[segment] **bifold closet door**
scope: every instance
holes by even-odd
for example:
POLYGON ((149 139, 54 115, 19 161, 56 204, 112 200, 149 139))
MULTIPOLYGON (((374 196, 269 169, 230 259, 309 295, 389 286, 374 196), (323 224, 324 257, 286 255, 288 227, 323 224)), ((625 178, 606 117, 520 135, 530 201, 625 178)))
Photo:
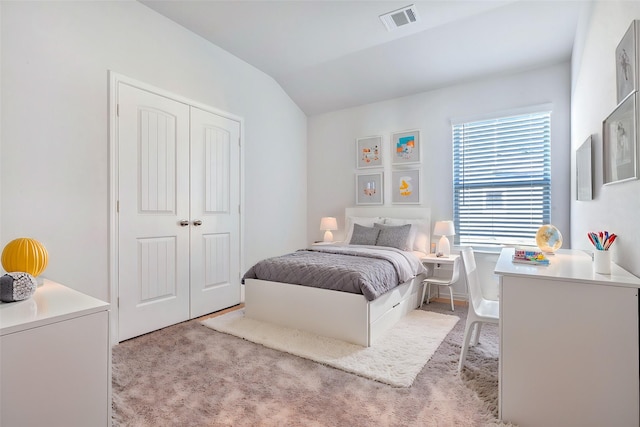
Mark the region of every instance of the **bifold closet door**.
POLYGON ((238 304, 240 299, 240 123, 169 98, 119 82, 118 93, 118 325, 120 341, 238 304))
POLYGON ((240 302, 240 216, 239 212, 240 204, 240 123, 235 121, 191 106, 191 305, 191 318, 196 317, 229 307, 240 302))
POLYGON ((118 323, 120 341, 190 319, 190 206, 189 105, 119 82, 118 93, 118 291, 119 298, 118 323))

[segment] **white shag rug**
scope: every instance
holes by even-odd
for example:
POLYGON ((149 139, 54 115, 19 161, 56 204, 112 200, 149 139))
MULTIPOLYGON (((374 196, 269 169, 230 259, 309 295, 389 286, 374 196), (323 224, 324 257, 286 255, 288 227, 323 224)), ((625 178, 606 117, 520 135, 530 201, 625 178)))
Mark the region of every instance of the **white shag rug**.
POLYGON ((381 337, 374 346, 365 347, 307 332, 258 321, 244 317, 244 310, 237 310, 224 315, 203 320, 202 324, 215 330, 246 339, 273 349, 285 352, 371 379, 397 387, 410 387, 419 372, 432 356, 459 319, 455 316, 420 310, 415 310, 409 313, 381 337))

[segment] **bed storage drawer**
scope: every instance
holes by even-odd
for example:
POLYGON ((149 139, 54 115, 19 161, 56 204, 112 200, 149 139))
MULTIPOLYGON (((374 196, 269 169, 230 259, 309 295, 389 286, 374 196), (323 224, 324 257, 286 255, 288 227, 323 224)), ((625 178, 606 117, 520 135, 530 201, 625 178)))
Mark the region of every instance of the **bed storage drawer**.
MULTIPOLYGON (((407 300, 413 295, 417 298, 416 293, 421 295, 422 289, 422 277, 416 278, 393 289, 371 302, 369 315, 370 317, 370 323, 374 323, 380 318, 385 315, 401 302, 407 300)), ((419 303, 411 308, 416 308, 419 303)))
POLYGON ((383 310, 384 306, 380 306, 370 305, 371 308, 376 307, 376 318, 371 320, 369 341, 371 346, 376 343, 377 339, 408 313, 417 308, 420 304, 420 298, 422 295, 422 280, 416 280, 412 283, 408 283, 401 286, 407 286, 406 292, 401 290, 390 296, 394 302, 392 305, 386 305, 386 310, 383 310), (399 297, 401 299, 397 302, 395 302, 399 297))

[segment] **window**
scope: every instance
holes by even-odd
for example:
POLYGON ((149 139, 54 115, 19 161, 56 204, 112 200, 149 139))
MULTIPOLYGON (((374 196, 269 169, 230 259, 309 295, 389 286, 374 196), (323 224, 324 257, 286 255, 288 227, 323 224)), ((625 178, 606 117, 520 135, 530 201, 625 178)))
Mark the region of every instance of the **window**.
POLYGON ((541 112, 453 125, 453 163, 454 217, 457 243, 462 244, 487 246, 509 244, 524 244, 535 245, 535 234, 540 226, 550 222, 550 120, 551 112, 541 112))

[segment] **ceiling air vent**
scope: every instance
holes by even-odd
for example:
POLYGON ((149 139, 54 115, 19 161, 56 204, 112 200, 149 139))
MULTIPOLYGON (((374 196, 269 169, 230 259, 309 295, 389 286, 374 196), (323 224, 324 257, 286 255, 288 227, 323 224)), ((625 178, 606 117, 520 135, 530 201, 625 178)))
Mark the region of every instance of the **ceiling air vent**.
POLYGON ((419 21, 419 16, 416 8, 414 4, 407 6, 379 16, 388 31, 392 31, 400 27, 414 23, 419 21))

